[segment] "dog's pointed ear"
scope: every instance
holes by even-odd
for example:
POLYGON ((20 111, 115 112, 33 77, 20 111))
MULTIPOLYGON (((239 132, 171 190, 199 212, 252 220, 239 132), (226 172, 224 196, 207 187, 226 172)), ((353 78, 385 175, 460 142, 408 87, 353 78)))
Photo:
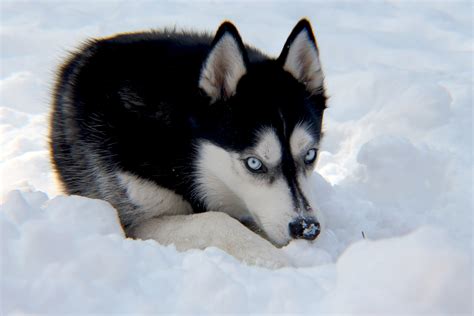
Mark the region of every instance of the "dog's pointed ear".
POLYGON ((316 41, 309 21, 305 19, 301 19, 297 24, 292 31, 286 42, 278 60, 284 69, 295 77, 300 82, 305 84, 307 90, 312 94, 318 94, 324 90, 324 76, 322 71, 319 57, 319 53, 316 41))
POLYGON ((210 51, 202 67, 199 80, 199 87, 211 98, 213 102, 219 99, 226 99, 232 96, 236 91, 237 85, 242 76, 247 72, 248 59, 246 50, 241 38, 235 26, 231 23, 226 21, 220 26, 212 43, 210 51))

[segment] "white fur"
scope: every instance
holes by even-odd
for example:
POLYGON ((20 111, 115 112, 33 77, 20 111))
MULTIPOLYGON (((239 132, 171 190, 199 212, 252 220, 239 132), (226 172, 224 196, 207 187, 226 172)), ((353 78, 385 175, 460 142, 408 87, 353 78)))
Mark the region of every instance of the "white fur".
POLYGON ((208 209, 214 211, 220 211, 225 212, 236 218, 242 218, 249 215, 244 202, 239 197, 235 190, 236 189, 231 183, 230 179, 233 179, 235 174, 240 174, 238 166, 236 166, 236 161, 239 162, 236 154, 230 153, 219 147, 208 142, 202 142, 199 147, 199 156, 197 160, 197 167, 198 173, 196 177, 198 183, 195 189, 195 193, 200 199, 204 200, 208 209))
MULTIPOLYGON (((269 242, 247 228, 235 219, 221 212, 208 212, 201 214, 192 214, 191 206, 178 195, 149 181, 126 172, 118 172, 117 177, 125 189, 130 200, 145 211, 145 216, 140 220, 139 224, 129 229, 128 235, 133 238, 146 239, 152 239, 163 245, 174 244, 179 251, 191 249, 204 249, 208 247, 217 247, 244 262, 272 268, 288 266, 289 262, 283 253, 282 253, 269 242)), ((235 195, 228 192, 222 189, 216 192, 212 199, 220 198, 225 204, 220 207, 234 206, 238 204, 235 195)))
POLYGON ((125 190, 130 200, 141 209, 142 218, 139 220, 144 220, 150 218, 165 215, 192 214, 192 209, 189 203, 185 201, 182 197, 167 189, 159 186, 148 180, 139 177, 127 172, 118 172, 117 175, 121 185, 125 190))
POLYGON ((305 155, 309 149, 314 148, 318 148, 318 144, 315 142, 314 138, 309 130, 309 127, 305 124, 298 124, 294 129, 290 138, 290 149, 292 154, 295 159, 299 159, 300 157, 305 155))
POLYGON ((132 230, 133 237, 143 239, 153 239, 163 245, 174 244, 179 251, 198 248, 203 249, 212 246, 220 248, 240 260, 250 264, 255 264, 267 267, 277 267, 288 266, 289 262, 283 254, 269 242, 248 229, 239 222, 226 214, 219 212, 208 212, 199 214, 171 216, 166 216, 151 219, 132 230))
POLYGON ((281 178, 269 183, 249 173, 238 154, 227 151, 209 142, 203 142, 200 146, 198 165, 199 174, 197 175, 199 183, 195 192, 203 199, 210 210, 217 211, 223 211, 236 218, 241 218, 250 214, 257 223, 274 243, 278 245, 288 244, 290 237, 288 231, 288 225, 296 215, 287 183, 281 178), (233 199, 228 199, 229 195, 233 195, 233 199))
POLYGON ((227 98, 231 96, 235 93, 238 82, 242 76, 246 73, 246 67, 239 46, 234 37, 229 34, 225 34, 214 47, 207 59, 201 72, 199 83, 199 87, 205 91, 212 99, 214 101, 221 97, 227 98), (223 90, 224 95, 220 95, 223 90))
POLYGON ((282 151, 280 142, 274 130, 270 128, 262 129, 258 134, 258 141, 256 146, 255 151, 265 164, 272 166, 277 165, 281 161, 281 157, 282 151))
MULTIPOLYGON (((119 178, 131 200, 145 210, 149 218, 131 229, 130 236, 145 239, 151 238, 162 244, 174 244, 178 250, 215 246, 248 263, 275 266, 283 266, 288 264, 285 257, 271 244, 228 215, 240 219, 251 217, 275 245, 281 246, 287 244, 291 239, 287 225, 300 215, 312 215, 321 221, 315 205, 309 179, 303 174, 297 175, 301 190, 313 209, 313 215, 304 210, 295 211, 290 191, 284 177, 280 177, 271 182, 264 178, 256 177, 246 169, 242 158, 249 154, 260 157, 267 163, 280 164, 282 147, 274 130, 270 128, 259 131, 257 144, 253 149, 241 154, 231 152, 204 140, 198 145, 197 174, 197 184, 195 192, 205 203, 210 212, 202 214, 191 214, 191 207, 177 195, 148 181, 127 173, 120 173, 119 178)), ((312 145, 314 141, 304 125, 298 125, 290 139, 290 143, 300 154, 302 149, 312 145)))
POLYGON ((319 58, 319 54, 316 48, 310 39, 306 30, 302 30, 293 41, 291 45, 283 68, 294 76, 298 80, 306 84, 308 91, 313 92, 319 91, 323 86, 323 80, 324 78, 319 58))

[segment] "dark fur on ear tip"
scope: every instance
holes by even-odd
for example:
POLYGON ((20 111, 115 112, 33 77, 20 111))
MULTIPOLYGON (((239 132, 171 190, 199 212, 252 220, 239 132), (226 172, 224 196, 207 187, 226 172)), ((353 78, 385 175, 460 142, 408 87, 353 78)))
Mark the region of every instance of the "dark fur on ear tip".
POLYGON ((240 37, 238 31, 236 27, 232 22, 228 21, 223 21, 225 22, 222 22, 218 29, 216 33, 216 38, 218 38, 227 32, 233 35, 238 35, 236 36, 240 37))
POLYGON ((302 30, 302 29, 306 29, 310 30, 312 29, 311 24, 307 18, 302 18, 295 26, 293 29, 294 30, 298 31, 298 32, 302 30))
POLYGON ((241 38, 239 33, 237 29, 234 24, 229 21, 224 21, 219 27, 217 31, 214 39, 212 45, 216 44, 225 34, 229 34, 234 37, 237 41, 241 41, 241 38))
POLYGON ((318 48, 317 44, 312 28, 311 24, 307 18, 302 18, 294 27, 286 41, 282 51, 280 55, 279 60, 283 63, 285 60, 291 45, 295 39, 302 31, 306 31, 308 36, 310 40, 314 45, 318 52, 318 48))
POLYGON ((220 25, 212 42, 211 46, 214 47, 221 39, 221 38, 227 34, 231 35, 235 40, 238 45, 239 49, 241 52, 244 59, 245 63, 248 63, 248 57, 246 51, 245 46, 239 33, 235 25, 231 22, 226 20, 220 25))
POLYGON ((314 35, 311 24, 308 19, 304 18, 303 18, 296 24, 291 33, 289 37, 289 39, 294 39, 301 31, 306 30, 310 40, 316 44, 315 36, 314 35))

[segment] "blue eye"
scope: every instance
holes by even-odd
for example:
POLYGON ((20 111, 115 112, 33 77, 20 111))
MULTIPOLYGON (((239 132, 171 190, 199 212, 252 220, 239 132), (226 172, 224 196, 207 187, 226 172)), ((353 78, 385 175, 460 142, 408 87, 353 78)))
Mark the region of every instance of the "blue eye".
POLYGON ((245 163, 248 169, 252 172, 264 172, 263 167, 263 163, 257 158, 254 157, 250 157, 246 159, 245 163))
POLYGON ((317 153, 315 148, 309 149, 305 156, 304 161, 306 164, 310 164, 314 162, 316 158, 316 153, 317 153))

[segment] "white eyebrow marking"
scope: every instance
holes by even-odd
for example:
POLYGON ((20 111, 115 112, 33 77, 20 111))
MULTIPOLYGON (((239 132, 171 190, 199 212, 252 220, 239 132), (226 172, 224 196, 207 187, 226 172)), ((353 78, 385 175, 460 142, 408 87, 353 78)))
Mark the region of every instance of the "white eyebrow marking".
MULTIPOLYGON (((315 140, 310 131, 308 124, 304 123, 298 123, 295 127, 290 138, 290 147, 293 157, 297 157, 310 148, 309 148, 315 141, 315 140)), ((320 144, 316 144, 315 147, 318 148, 320 144)))
POLYGON ((260 157, 264 159, 266 163, 272 165, 276 165, 281 159, 282 152, 282 148, 280 142, 274 129, 272 128, 265 128, 258 132, 258 136, 257 137, 258 141, 256 146, 255 151, 260 157))

